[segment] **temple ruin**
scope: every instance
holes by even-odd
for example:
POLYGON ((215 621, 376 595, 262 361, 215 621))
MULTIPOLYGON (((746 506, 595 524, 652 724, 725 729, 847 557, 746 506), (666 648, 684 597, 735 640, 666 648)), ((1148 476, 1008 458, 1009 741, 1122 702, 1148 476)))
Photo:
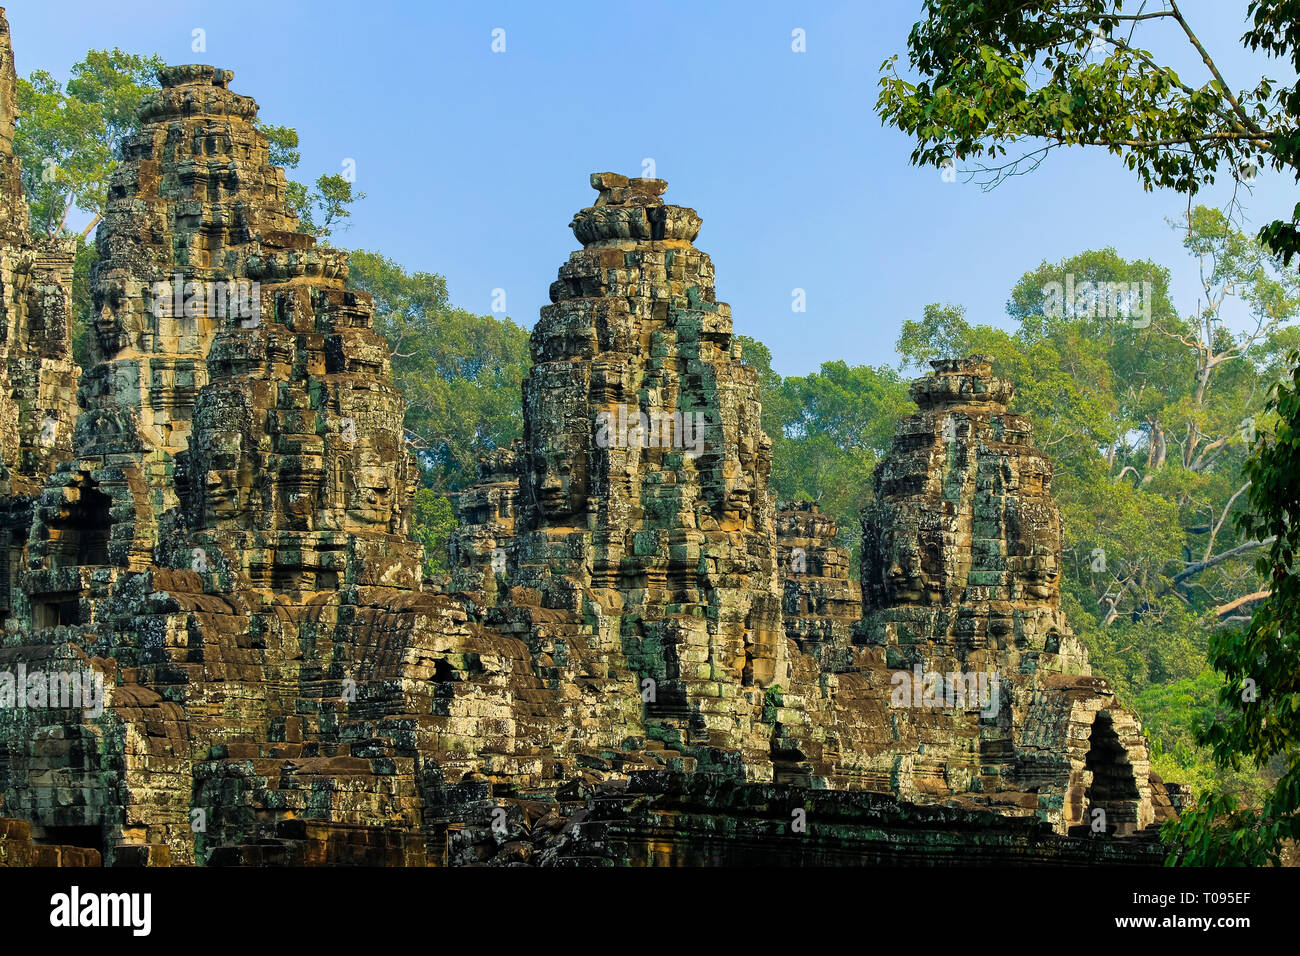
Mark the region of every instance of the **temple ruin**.
POLYGON ((777 504, 768 485, 773 445, 761 428, 758 373, 745 362, 692 209, 665 203, 666 182, 594 173, 595 200, 569 224, 580 246, 562 265, 532 335, 522 440, 484 459, 476 483, 460 492, 450 585, 427 582, 409 529, 418 470, 402 430, 403 408, 367 295, 349 288, 347 255, 298 232, 252 100, 231 90, 231 72, 199 65, 165 67, 123 151, 97 238, 89 369, 79 376, 70 351, 71 246, 31 239, 13 142, 15 70, 5 25, 0 36, 0 295, 5 334, 0 362, 0 552, 4 622, 0 674, 26 674, 0 701, 0 829, 15 834, 18 862, 119 865, 826 862, 1154 862, 1163 857, 1154 826, 1176 814, 1186 794, 1152 774, 1142 727, 1090 667, 1059 605, 1061 530, 1047 461, 986 358, 940 362, 912 387, 918 411, 901 422, 865 513, 861 582, 853 580, 833 521, 808 503, 777 504), (42 683, 61 674, 63 685, 102 689, 101 707, 42 683))

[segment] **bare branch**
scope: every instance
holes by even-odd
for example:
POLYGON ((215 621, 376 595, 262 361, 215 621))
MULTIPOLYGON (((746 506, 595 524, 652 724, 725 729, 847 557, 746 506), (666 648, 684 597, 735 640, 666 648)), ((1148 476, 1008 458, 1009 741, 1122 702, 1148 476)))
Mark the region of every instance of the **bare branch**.
POLYGON ((1220 618, 1245 605, 1258 602, 1268 597, 1272 594, 1271 590, 1265 589, 1248 594, 1214 608, 1213 614, 1220 618))
POLYGON ((1191 563, 1185 569, 1174 576, 1173 583, 1177 585, 1189 578, 1207 569, 1255 548, 1270 545, 1276 540, 1276 536, 1271 536, 1265 539, 1247 542, 1205 560, 1191 563))
POLYGON ((1213 548, 1217 535, 1227 518, 1236 499, 1250 487, 1250 483, 1248 482, 1240 487, 1228 500, 1217 523, 1213 527, 1202 560, 1208 560, 1213 552, 1213 548))

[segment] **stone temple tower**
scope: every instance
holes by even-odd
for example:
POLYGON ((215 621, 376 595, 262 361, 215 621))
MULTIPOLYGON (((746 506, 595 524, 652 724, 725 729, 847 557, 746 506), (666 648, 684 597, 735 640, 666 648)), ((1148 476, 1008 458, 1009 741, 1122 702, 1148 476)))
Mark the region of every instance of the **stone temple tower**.
MULTIPOLYGON (((360 560, 339 535, 364 531, 402 538, 410 517, 404 496, 415 473, 401 433, 401 398, 387 379, 387 349, 371 329, 368 302, 345 290, 346 254, 315 246, 285 203, 285 173, 270 163, 267 139, 256 127, 257 104, 229 89, 230 71, 194 65, 163 68, 160 89, 142 104, 139 130, 126 142, 97 239, 101 255, 93 276, 94 326, 72 461, 61 466, 54 483, 63 489, 57 501, 39 511, 30 556, 52 573, 71 563, 141 571, 157 561, 157 548, 177 548, 180 566, 208 567, 199 541, 183 541, 177 530, 219 536, 253 584, 280 589, 341 582, 346 563, 360 560)), ((84 585, 58 576, 54 597, 29 588, 37 607, 74 602, 84 585)), ((408 587, 419 585, 418 560, 408 542, 392 574, 408 587)))
POLYGON ((987 710, 959 708, 941 724, 923 729, 917 753, 904 759, 917 790, 962 789, 995 806, 1030 808, 1063 827, 1085 825, 1088 808, 1105 809, 1108 828, 1128 833, 1152 822, 1154 814, 1147 742, 1134 715, 1121 706, 1104 680, 1091 676, 1086 651, 1074 635, 1060 607, 1061 518, 1051 494, 1052 464, 1033 444, 1029 419, 1006 410, 1015 390, 1010 382, 993 376, 990 357, 932 361, 934 373, 913 383, 911 393, 920 410, 901 422, 892 449, 876 473, 874 499, 864 513, 861 641, 884 652, 884 664, 891 672, 948 675, 997 674, 999 688, 987 710))
POLYGON ((16 115, 16 74, 7 21, 0 9, 0 376, 0 495, 14 495, 0 504, 0 617, 10 609, 10 590, 21 567, 33 498, 56 465, 70 456, 76 411, 76 390, 79 371, 70 348, 71 296, 74 243, 71 238, 31 238, 29 231, 29 213, 22 186, 20 163, 13 150, 16 115))
POLYGON ((782 624, 775 588, 773 505, 768 489, 772 445, 761 429, 757 373, 741 363, 728 306, 716 300, 710 258, 693 245, 702 221, 694 210, 664 203, 665 182, 603 173, 590 177, 597 201, 576 214, 570 226, 583 247, 563 265, 532 337, 534 365, 524 387, 525 438, 517 560, 521 580, 539 587, 552 605, 578 611, 580 590, 590 589, 607 614, 621 618, 621 642, 637 675, 654 683, 649 720, 673 723, 696 739, 736 745, 753 733, 756 708, 743 698, 719 698, 717 687, 762 689, 775 681, 782 624))
POLYGON ((877 472, 876 494, 865 518, 863 574, 864 609, 871 629, 876 629, 907 664, 965 664, 986 652, 1052 655, 1057 670, 1086 669, 1086 654, 1071 633, 1059 606, 1061 521, 1051 494, 1052 465, 1033 444, 1029 420, 1006 410, 1014 389, 1009 381, 992 376, 991 358, 975 358, 934 362, 936 374, 915 381, 911 390, 920 412, 901 422, 892 453, 877 472))
POLYGON ((126 144, 98 236, 91 371, 85 377, 74 449, 33 502, 12 594, 10 629, 0 663, 91 675, 106 688, 99 713, 69 709, 11 712, 6 732, 17 743, 4 759, 14 809, 29 815, 46 835, 96 833, 105 844, 164 847, 180 861, 196 860, 226 832, 235 844, 255 826, 250 790, 280 791, 257 799, 293 810, 310 799, 319 818, 345 825, 364 803, 376 819, 418 827, 409 761, 401 798, 389 794, 391 758, 370 730, 340 729, 358 696, 371 716, 407 706, 383 670, 388 659, 351 625, 411 601, 421 584, 420 547, 408 538, 415 465, 402 434, 403 399, 391 383, 388 346, 373 330, 370 299, 347 289, 347 253, 316 247, 285 204, 284 171, 269 164, 267 139, 255 126, 257 104, 227 88, 233 74, 207 65, 163 68, 160 89, 142 103, 140 129, 126 144), (382 767, 363 786, 331 798, 332 780, 370 767, 339 736, 368 740, 366 754, 382 767), (283 755, 312 758, 301 778, 286 777, 283 755), (186 819, 201 810, 212 830, 193 831, 186 819), (47 735, 60 743, 36 748, 25 743, 47 735))
POLYGON ((77 428, 75 472, 102 471, 96 481, 114 501, 131 500, 132 520, 116 523, 110 547, 114 557, 143 568, 161 537, 156 518, 179 505, 175 483, 176 456, 187 447, 197 394, 208 382, 207 357, 217 331, 228 323, 254 328, 261 300, 252 294, 252 283, 277 267, 317 273, 338 267, 312 248, 284 203, 286 184, 283 170, 270 164, 267 140, 255 127, 257 107, 252 99, 229 90, 230 72, 206 66, 173 66, 160 71, 161 88, 142 104, 139 129, 125 142, 121 163, 111 182, 105 215, 97 235, 99 258, 92 279, 93 327, 88 334, 91 366, 81 385, 83 412, 77 428))

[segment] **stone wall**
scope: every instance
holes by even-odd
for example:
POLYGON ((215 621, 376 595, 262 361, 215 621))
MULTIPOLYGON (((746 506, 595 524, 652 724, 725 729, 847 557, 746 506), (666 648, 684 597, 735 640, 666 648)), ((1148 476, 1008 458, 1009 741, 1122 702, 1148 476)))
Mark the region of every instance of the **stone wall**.
POLYGON ((853 659, 852 640, 854 628, 863 613, 860 583, 851 576, 849 552, 833 543, 839 530, 835 519, 820 512, 817 505, 809 502, 788 502, 780 505, 776 517, 777 552, 782 590, 783 619, 787 636, 794 639, 801 651, 813 657, 824 670, 843 671, 851 668, 853 659))

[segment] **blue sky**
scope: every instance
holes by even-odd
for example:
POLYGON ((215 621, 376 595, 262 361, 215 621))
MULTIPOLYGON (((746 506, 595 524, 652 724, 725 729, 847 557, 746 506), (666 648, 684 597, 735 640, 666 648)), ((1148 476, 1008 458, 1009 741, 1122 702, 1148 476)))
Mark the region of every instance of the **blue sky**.
MULTIPOLYGON (((577 244, 566 224, 594 198, 587 174, 607 170, 640 176, 646 158, 669 184, 667 201, 696 208, 705 221, 697 244, 715 260, 719 299, 731 303, 736 330, 767 342, 779 373, 803 375, 828 360, 894 365, 898 328, 932 302, 962 304, 972 320, 1004 324, 1007 294, 1024 271, 1086 249, 1112 245, 1129 258, 1150 257, 1174 270, 1174 301, 1188 313, 1196 308, 1196 268, 1165 219, 1182 215, 1187 198, 1170 192, 1146 193, 1117 159, 1100 150, 1057 151, 1040 169, 989 191, 909 165, 910 139, 882 125, 874 112, 881 61, 904 48, 921 3, 910 0, 845 3, 679 2, 520 3, 314 2, 172 2, 11 0, 7 5, 19 73, 46 68, 60 78, 91 48, 119 47, 176 62, 207 62, 235 71, 233 88, 258 100, 264 120, 297 128, 304 158, 295 176, 306 181, 355 159, 358 188, 367 193, 337 244, 380 251, 410 268, 446 275, 453 303, 478 312, 491 311, 493 289, 505 289, 508 315, 530 328, 560 265, 577 244), (807 312, 790 310, 794 288, 805 289, 807 312), (791 32, 805 31, 806 53, 791 51, 791 32), (492 52, 493 30, 505 30, 505 52, 492 52), (204 30, 206 52, 192 51, 195 29, 204 30)), ((1287 65, 1241 50, 1246 0, 1184 0, 1183 9, 1235 88, 1252 86, 1260 75, 1289 78, 1287 65)), ((1300 195, 1293 181, 1265 171, 1245 200, 1255 226, 1291 209, 1300 195)), ((1149 44, 1199 85, 1204 70, 1163 23, 1164 36, 1149 44)), ((1202 194, 1201 201, 1223 204, 1231 193, 1225 184, 1202 194)))

